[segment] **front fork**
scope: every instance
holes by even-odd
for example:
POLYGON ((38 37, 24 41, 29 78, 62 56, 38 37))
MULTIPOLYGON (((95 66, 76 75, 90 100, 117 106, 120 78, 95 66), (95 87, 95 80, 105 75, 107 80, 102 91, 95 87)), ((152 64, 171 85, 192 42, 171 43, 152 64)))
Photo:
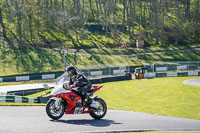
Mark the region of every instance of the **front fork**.
POLYGON ((61 101, 62 99, 58 97, 54 97, 50 98, 50 100, 54 100, 55 102, 55 106, 56 110, 59 110, 60 108, 61 101))

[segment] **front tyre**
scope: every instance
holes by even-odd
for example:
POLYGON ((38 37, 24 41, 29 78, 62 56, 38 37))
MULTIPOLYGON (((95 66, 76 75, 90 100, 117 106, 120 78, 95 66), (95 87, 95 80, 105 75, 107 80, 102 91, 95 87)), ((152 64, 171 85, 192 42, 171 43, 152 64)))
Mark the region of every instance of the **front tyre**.
POLYGON ((52 100, 52 99, 48 101, 46 107, 46 112, 49 117, 55 120, 57 120, 61 118, 64 114, 65 110, 63 102, 60 103, 60 105, 59 109, 56 109, 55 104, 55 100, 52 100))
POLYGON ((90 116, 94 118, 95 119, 100 119, 104 117, 107 111, 107 106, 104 100, 100 98, 95 98, 94 100, 100 105, 98 109, 92 110, 92 113, 91 111, 90 116))

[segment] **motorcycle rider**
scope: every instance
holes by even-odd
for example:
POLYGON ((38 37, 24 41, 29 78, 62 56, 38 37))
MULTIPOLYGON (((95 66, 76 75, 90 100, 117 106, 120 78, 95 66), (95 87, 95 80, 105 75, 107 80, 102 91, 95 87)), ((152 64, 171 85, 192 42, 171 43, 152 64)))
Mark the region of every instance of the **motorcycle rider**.
POLYGON ((67 69, 67 73, 70 79, 70 81, 68 85, 66 84, 63 85, 64 88, 68 88, 66 87, 69 86, 78 87, 78 93, 82 98, 82 103, 84 107, 88 106, 89 104, 91 108, 92 107, 96 108, 97 107, 97 103, 88 96, 87 94, 91 89, 92 86, 90 81, 81 73, 78 73, 75 67, 73 66, 69 66, 67 69))

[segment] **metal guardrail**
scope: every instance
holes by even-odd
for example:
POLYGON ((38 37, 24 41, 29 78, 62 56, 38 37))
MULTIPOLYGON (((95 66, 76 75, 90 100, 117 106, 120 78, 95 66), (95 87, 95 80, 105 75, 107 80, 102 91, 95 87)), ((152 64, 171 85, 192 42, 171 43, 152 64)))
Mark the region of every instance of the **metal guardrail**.
POLYGON ((191 76, 200 76, 200 69, 199 71, 195 71, 181 72, 157 72, 144 74, 144 78, 152 78, 167 77, 176 77, 191 76))
POLYGON ((151 64, 144 64, 144 67, 147 68, 148 68, 148 72, 159 72, 174 71, 182 71, 186 70, 184 71, 195 70, 200 70, 200 61, 175 61, 171 62, 158 62, 151 64))
MULTIPOLYGON (((105 76, 113 75, 114 76, 119 75, 123 75, 127 72, 129 72, 133 73, 135 70, 136 66, 120 66, 116 67, 103 67, 105 68, 96 67, 96 69, 90 69, 89 67, 80 71, 83 73, 88 77, 105 76)), ((12 76, 8 76, 0 77, 0 82, 10 82, 23 81, 36 80, 51 79, 55 79, 63 74, 63 72, 56 72, 58 73, 41 74, 34 74, 26 75, 12 76)))

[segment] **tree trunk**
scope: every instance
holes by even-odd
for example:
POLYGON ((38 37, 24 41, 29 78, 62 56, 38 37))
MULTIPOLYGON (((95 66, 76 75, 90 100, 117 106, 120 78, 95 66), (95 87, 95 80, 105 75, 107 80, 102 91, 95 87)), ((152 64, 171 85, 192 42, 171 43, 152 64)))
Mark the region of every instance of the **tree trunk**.
POLYGON ((187 9, 186 7, 187 17, 190 22, 190 0, 187 0, 187 9))
POLYGON ((158 21, 158 10, 157 12, 158 4, 158 0, 153 0, 152 6, 153 6, 154 19, 155 25, 155 30, 156 44, 158 44, 159 43, 158 38, 159 33, 158 32, 158 26, 159 28, 158 21))
POLYGON ((20 39, 19 42, 20 40, 19 45, 23 44, 22 43, 22 37, 23 39, 22 34, 22 26, 21 22, 22 18, 21 13, 19 6, 18 0, 16 0, 16 4, 17 16, 17 29, 19 36, 20 39))
POLYGON ((98 2, 99 1, 95 0, 96 2, 96 7, 97 9, 96 18, 100 19, 99 18, 99 9, 98 2))
POLYGON ((93 1, 89 0, 90 9, 94 20, 95 18, 94 12, 92 6, 92 2, 93 1))
POLYGON ((3 31, 3 37, 6 38, 4 39, 10 43, 8 44, 13 44, 9 41, 11 40, 7 37, 7 33, 6 28, 3 22, 2 9, 1 7, 0 10, 0 24, 3 30, 2 33, 3 31))
POLYGON ((125 28, 123 27, 125 27, 125 23, 126 11, 125 13, 126 9, 126 0, 123 0, 123 23, 122 21, 123 28, 123 32, 125 32, 125 28))
POLYGON ((64 6, 65 8, 64 4, 64 0, 62 0, 62 9, 64 12, 64 6))
POLYGON ((130 4, 131 16, 132 20, 131 24, 132 22, 132 33, 131 38, 133 34, 134 35, 135 21, 135 0, 129 0, 130 4))

